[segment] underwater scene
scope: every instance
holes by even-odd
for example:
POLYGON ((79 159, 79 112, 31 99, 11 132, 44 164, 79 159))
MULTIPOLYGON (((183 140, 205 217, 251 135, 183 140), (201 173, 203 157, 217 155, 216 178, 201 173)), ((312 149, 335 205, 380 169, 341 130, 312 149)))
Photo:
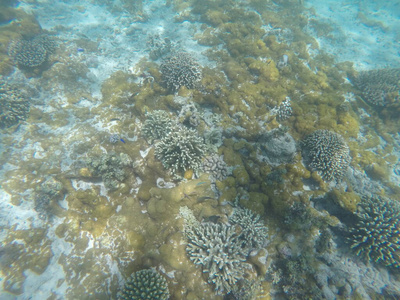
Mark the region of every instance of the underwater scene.
POLYGON ((368 0, 65 0, 0 0, 0 300, 63 300, 212 299, 239 300, 400 299, 400 1, 368 0))

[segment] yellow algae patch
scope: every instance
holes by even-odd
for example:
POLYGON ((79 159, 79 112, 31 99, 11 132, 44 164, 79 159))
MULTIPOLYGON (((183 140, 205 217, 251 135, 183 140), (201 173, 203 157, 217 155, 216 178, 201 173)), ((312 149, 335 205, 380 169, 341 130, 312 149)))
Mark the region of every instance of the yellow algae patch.
POLYGON ((333 189, 329 194, 332 198, 339 206, 348 211, 352 212, 356 212, 358 203, 361 201, 360 196, 353 192, 347 192, 341 189, 333 189))

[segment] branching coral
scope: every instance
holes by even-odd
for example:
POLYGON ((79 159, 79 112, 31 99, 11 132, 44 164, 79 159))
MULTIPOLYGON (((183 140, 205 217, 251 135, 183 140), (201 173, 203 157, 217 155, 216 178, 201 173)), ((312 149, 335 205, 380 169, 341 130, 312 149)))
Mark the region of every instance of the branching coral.
POLYGON ((196 264, 202 266, 204 273, 208 273, 208 281, 215 284, 217 292, 220 293, 223 291, 230 292, 237 281, 243 278, 245 272, 250 266, 245 263, 247 253, 242 248, 240 239, 236 233, 235 227, 224 224, 205 223, 198 226, 192 226, 190 230, 186 230, 187 240, 187 250, 190 259, 196 264))
POLYGON ((303 156, 307 164, 311 169, 319 172, 325 181, 340 181, 344 175, 350 163, 351 159, 349 152, 349 148, 342 137, 338 134, 327 130, 317 130, 302 140, 302 150, 303 156))
POLYGON ((203 138, 199 137, 195 130, 188 129, 183 126, 175 127, 171 132, 155 145, 155 153, 157 158, 161 160, 165 168, 170 169, 175 174, 180 171, 185 171, 189 169, 198 170, 201 165, 201 161, 206 149, 203 138))
POLYGON ((146 116, 147 117, 145 121, 141 132, 143 136, 149 140, 149 141, 161 139, 165 137, 171 131, 173 127, 176 122, 166 111, 160 110, 155 110, 155 111, 147 113, 146 116))
POLYGON ((239 239, 243 242, 244 247, 249 250, 258 249, 262 248, 268 236, 268 230, 260 219, 260 216, 252 213, 252 211, 248 209, 239 208, 235 208, 232 215, 229 218, 229 222, 234 225, 238 225, 241 227, 241 231, 239 235, 239 239))
POLYGON ((375 262, 386 266, 400 268, 400 204, 396 201, 385 198, 373 197, 371 198, 364 198, 359 205, 359 210, 355 213, 358 218, 357 224, 349 230, 351 234, 351 238, 349 240, 351 244, 351 248, 355 250, 357 255, 361 256, 367 260, 375 262))
POLYGON ((10 85, 4 81, 0 79, 0 128, 7 128, 17 124, 21 121, 26 120, 27 116, 28 117, 30 106, 29 102, 26 96, 18 89, 10 85))
POLYGON ((180 87, 186 86, 188 89, 192 89, 196 87, 202 77, 201 67, 193 57, 189 53, 183 52, 176 52, 167 58, 161 65, 160 69, 165 83, 168 88, 174 92, 178 91, 180 87))
POLYGON ((118 294, 118 300, 166 300, 169 298, 169 291, 166 279, 156 271, 152 269, 146 269, 134 273, 130 276, 126 282, 124 287, 118 294))

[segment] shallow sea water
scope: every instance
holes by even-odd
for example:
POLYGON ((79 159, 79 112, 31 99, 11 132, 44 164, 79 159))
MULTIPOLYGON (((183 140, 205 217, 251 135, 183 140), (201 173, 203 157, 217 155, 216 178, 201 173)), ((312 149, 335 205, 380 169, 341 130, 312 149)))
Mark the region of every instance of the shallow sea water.
POLYGON ((0 299, 142 299, 122 296, 133 274, 151 268, 165 279, 171 299, 400 299, 400 51, 400 3, 379 1, 249 0, 60 1, 0 1, 0 299), (29 113, 18 122, 9 121, 10 112, 21 115, 22 106, 13 106, 14 100, 29 103, 29 113), (160 124, 151 123, 156 111, 164 113, 160 124), (248 215, 239 221, 231 216, 244 209, 248 215))

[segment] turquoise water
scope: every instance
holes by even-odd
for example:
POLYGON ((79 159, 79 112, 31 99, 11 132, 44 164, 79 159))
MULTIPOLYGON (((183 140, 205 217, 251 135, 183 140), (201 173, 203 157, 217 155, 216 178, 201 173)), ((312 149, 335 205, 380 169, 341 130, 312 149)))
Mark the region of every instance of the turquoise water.
POLYGON ((156 295, 147 299, 353 299, 400 299, 400 136, 400 61, 399 57, 400 4, 395 2, 353 1, 244 0, 240 1, 125 1, 94 0, 90 1, 0 1, 0 299, 145 299, 127 292, 137 293, 134 281, 143 281, 145 294, 153 288, 145 276, 154 276, 156 295))

